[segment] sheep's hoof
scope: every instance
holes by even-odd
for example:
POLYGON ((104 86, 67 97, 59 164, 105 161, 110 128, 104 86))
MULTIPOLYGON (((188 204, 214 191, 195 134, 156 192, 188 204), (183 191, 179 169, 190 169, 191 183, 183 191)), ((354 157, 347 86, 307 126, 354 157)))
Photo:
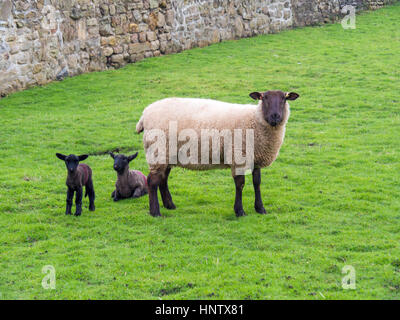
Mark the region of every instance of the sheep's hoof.
POLYGON ((264 207, 255 207, 256 212, 260 214, 267 214, 267 213, 264 207))
POLYGON ((239 217, 237 218, 241 217, 246 216, 246 214, 243 209, 239 209, 241 210, 235 210, 236 217, 239 217))
POLYGON ((176 205, 175 207, 174 203, 170 203, 168 204, 164 204, 164 207, 169 210, 174 210, 176 209, 176 205))
POLYGON ((154 213, 150 212, 150 215, 153 217, 162 217, 161 213, 159 212, 154 213))
POLYGON ((95 206, 94 205, 89 207, 89 211, 95 211, 95 206))
POLYGON ((76 213, 74 214, 76 217, 81 216, 81 213, 76 213))
POLYGON ((69 212, 64 213, 67 215, 71 215, 73 213, 69 212))
POLYGON ((113 201, 116 202, 120 200, 119 198, 113 198, 113 201))

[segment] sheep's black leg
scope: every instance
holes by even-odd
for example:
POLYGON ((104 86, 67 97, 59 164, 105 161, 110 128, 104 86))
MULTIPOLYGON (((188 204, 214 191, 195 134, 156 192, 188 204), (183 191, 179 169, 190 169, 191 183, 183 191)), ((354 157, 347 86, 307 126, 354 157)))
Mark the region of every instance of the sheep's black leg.
POLYGON ((254 205, 256 212, 260 213, 261 214, 266 214, 266 211, 263 205, 263 203, 261 197, 260 189, 261 179, 261 172, 260 168, 255 168, 252 173, 253 179, 253 183, 255 194, 255 205, 254 205))
POLYGON ((89 199, 89 210, 91 211, 95 211, 95 206, 94 202, 95 198, 95 193, 92 180, 89 180, 87 186, 86 186, 89 199))
POLYGON ((75 198, 76 209, 75 216, 80 216, 82 212, 82 201, 83 189, 82 187, 78 187, 76 191, 76 200, 75 198))
POLYGON ((161 216, 160 211, 158 198, 157 191, 161 181, 161 177, 159 173, 149 173, 147 180, 148 182, 149 196, 149 200, 150 214, 155 217, 160 216, 161 216))
POLYGON ((244 187, 245 183, 245 176, 243 175, 237 175, 239 176, 234 176, 234 179, 236 188, 236 192, 234 208, 235 213, 237 217, 245 216, 246 215, 243 209, 242 200, 242 191, 244 187))
POLYGON ((114 198, 116 193, 116 190, 114 190, 111 195, 112 198, 114 198))
POLYGON ((73 202, 74 190, 68 187, 67 193, 66 206, 66 215, 70 215, 71 213, 72 204, 73 202))
POLYGON ((164 207, 169 210, 176 209, 176 207, 173 202, 172 199, 168 186, 168 179, 171 169, 172 168, 168 167, 165 173, 165 175, 163 179, 161 180, 160 185, 160 191, 164 207))

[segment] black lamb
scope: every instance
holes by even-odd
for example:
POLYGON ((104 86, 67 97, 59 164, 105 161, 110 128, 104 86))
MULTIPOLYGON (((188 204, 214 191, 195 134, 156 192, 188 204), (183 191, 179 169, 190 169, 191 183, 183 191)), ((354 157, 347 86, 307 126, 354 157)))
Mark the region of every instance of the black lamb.
POLYGON ((76 209, 75 216, 80 216, 82 212, 82 204, 83 186, 85 186, 85 197, 89 195, 89 211, 95 211, 95 206, 94 202, 95 198, 95 193, 93 185, 92 176, 92 170, 88 165, 78 163, 88 158, 88 155, 82 155, 78 156, 71 154, 68 156, 59 153, 55 153, 57 157, 65 162, 68 172, 66 184, 68 188, 67 192, 66 209, 66 214, 69 215, 71 214, 71 209, 73 201, 74 192, 76 192, 76 200, 75 198, 76 209))

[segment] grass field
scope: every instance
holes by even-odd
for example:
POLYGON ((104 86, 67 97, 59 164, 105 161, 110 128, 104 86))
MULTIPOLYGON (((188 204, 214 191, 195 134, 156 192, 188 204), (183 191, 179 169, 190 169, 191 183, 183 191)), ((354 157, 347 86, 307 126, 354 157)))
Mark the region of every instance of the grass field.
POLYGON ((226 42, 173 55, 149 59, 118 70, 83 75, 60 82, 14 94, 0 101, 0 299, 287 299, 400 299, 400 137, 400 5, 357 16, 356 30, 343 30, 340 24, 298 29, 277 34, 226 42), (119 149, 126 153, 140 150, 139 156, 131 166, 148 174, 141 138, 134 129, 143 109, 151 102, 169 96, 204 97, 237 103, 253 103, 248 94, 253 91, 269 89, 300 92, 301 98, 293 103, 285 141, 277 161, 263 172, 262 193, 265 207, 270 214, 265 216, 254 213, 252 179, 247 179, 243 200, 247 217, 237 219, 233 212, 234 184, 229 170, 201 172, 172 169, 169 187, 178 210, 170 211, 160 208, 164 218, 155 219, 148 215, 148 197, 113 202, 110 196, 116 177, 107 151, 119 149), (82 217, 65 216, 66 174, 65 164, 55 157, 55 152, 92 154, 85 162, 93 168, 97 210, 93 213, 88 211, 88 200, 85 198, 82 217), (56 271, 56 290, 46 290, 41 285, 44 265, 53 265, 56 271), (356 290, 342 289, 342 267, 352 265, 356 271, 356 290))

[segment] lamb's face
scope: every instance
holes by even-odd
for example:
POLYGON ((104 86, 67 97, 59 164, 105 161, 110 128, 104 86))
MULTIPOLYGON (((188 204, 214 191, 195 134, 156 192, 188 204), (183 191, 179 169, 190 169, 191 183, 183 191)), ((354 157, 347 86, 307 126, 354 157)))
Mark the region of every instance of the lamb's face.
POLYGON ((65 160, 66 165, 68 172, 73 173, 76 171, 79 164, 79 160, 78 156, 72 154, 68 156, 67 156, 65 160))
POLYGON ((126 170, 125 169, 129 164, 128 158, 124 155, 116 155, 114 158, 114 167, 113 165, 114 170, 118 172, 118 173, 122 173, 126 170))
POLYGON ((254 92, 249 95, 254 99, 262 101, 262 105, 263 115, 266 122, 273 127, 280 125, 285 118, 285 114, 286 110, 285 106, 287 100, 296 100, 299 96, 298 94, 293 92, 287 93, 280 91, 269 91, 262 93, 258 92, 254 92))
POLYGON ((83 155, 77 156, 73 154, 68 155, 68 156, 58 153, 55 155, 61 160, 65 161, 65 162, 68 172, 72 174, 75 173, 78 167, 80 161, 82 161, 89 157, 87 156, 89 155, 83 155))
POLYGON ((138 153, 135 154, 128 157, 122 154, 114 155, 112 152, 110 155, 114 160, 114 167, 113 165, 114 170, 121 174, 124 172, 129 165, 129 162, 133 160, 133 159, 137 157, 138 153))

